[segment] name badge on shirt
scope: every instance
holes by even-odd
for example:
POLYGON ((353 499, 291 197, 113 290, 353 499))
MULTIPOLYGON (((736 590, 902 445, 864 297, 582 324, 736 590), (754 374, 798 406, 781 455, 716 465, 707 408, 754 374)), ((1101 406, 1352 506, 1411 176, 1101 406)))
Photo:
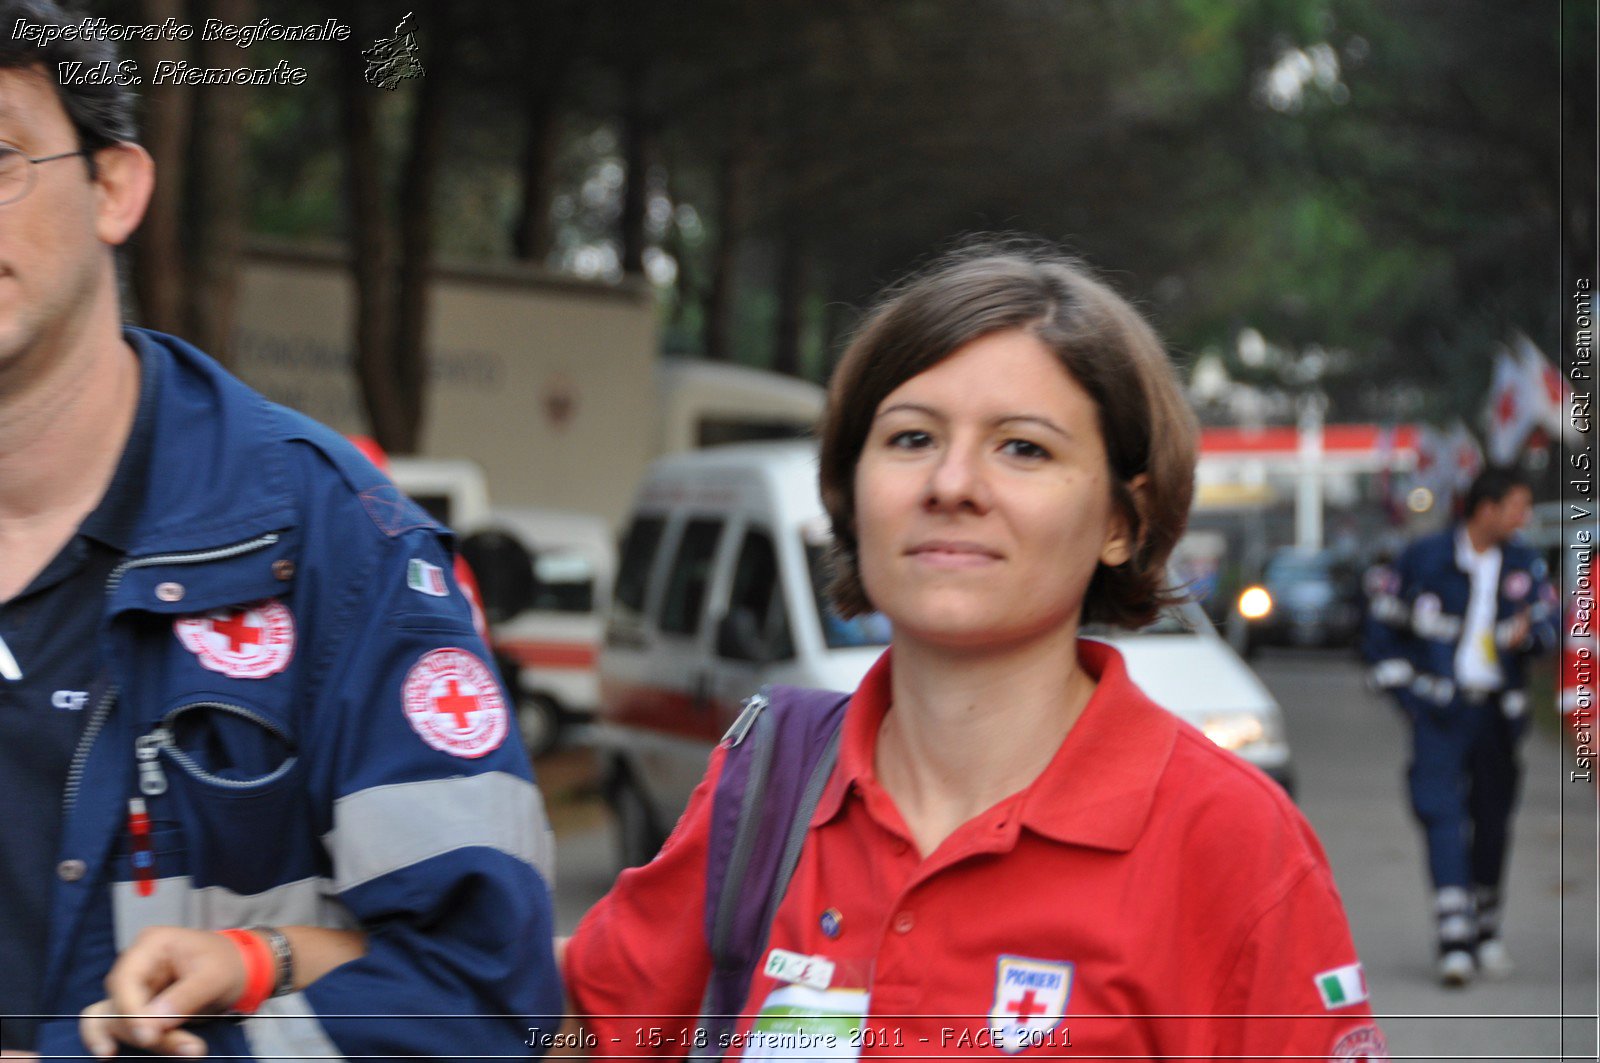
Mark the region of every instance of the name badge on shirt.
POLYGON ((851 989, 815 990, 799 984, 787 984, 773 991, 766 999, 750 1030, 743 1034, 736 1034, 728 1052, 730 1058, 741 1050, 743 1060, 854 1060, 859 1058, 864 1037, 863 1029, 869 1005, 869 995, 865 990, 851 989))
POLYGON ((801 985, 820 991, 828 990, 833 978, 836 964, 824 957, 803 955, 774 947, 768 956, 763 973, 767 976, 782 982, 801 985))

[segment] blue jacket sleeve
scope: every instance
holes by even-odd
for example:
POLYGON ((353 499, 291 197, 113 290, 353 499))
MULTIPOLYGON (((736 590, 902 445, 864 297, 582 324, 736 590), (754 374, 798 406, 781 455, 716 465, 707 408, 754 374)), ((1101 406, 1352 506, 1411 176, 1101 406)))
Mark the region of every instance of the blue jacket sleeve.
POLYGON ((323 839, 336 895, 368 935, 368 954, 330 973, 296 997, 269 1002, 268 1008, 306 1017, 255 1025, 310 1039, 275 1054, 450 1059, 524 1054, 535 1027, 554 1031, 563 1007, 552 951, 551 883, 552 843, 543 804, 518 736, 514 705, 504 690, 452 575, 450 554, 433 531, 418 528, 391 539, 347 604, 353 636, 330 664, 319 702, 308 714, 306 750, 315 760, 310 781, 328 815, 323 839))
POLYGON ((1411 623, 1412 602, 1416 593, 1414 576, 1415 560, 1413 549, 1408 549, 1391 565, 1375 565, 1364 577, 1367 605, 1361 640, 1362 655, 1370 667, 1369 680, 1375 688, 1397 693, 1408 686, 1415 675, 1411 623))
POLYGON ((1532 656, 1543 656, 1554 652, 1559 646, 1559 598, 1549 578, 1548 566, 1542 557, 1535 555, 1527 560, 1527 571, 1531 581, 1531 588, 1526 598, 1529 626, 1525 638, 1518 644, 1501 646, 1505 651, 1532 656))

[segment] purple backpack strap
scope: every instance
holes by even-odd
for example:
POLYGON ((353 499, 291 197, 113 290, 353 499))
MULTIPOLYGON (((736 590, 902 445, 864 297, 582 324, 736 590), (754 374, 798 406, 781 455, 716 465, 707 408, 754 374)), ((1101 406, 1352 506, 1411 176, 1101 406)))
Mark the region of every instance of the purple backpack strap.
POLYGON ((714 795, 707 869, 704 925, 714 963, 701 1008, 700 1029, 705 1035, 696 1058, 721 1058, 725 1037, 732 1032, 766 943, 770 926, 796 864, 813 813, 836 758, 841 725, 850 695, 774 685, 753 696, 724 739, 726 753, 714 795))

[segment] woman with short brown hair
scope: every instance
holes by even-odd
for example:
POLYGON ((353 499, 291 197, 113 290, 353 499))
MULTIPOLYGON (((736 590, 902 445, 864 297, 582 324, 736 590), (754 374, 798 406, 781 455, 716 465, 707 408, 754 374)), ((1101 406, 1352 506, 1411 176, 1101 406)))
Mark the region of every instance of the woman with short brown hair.
MULTIPOLYGON (((1085 621, 1138 628, 1174 598, 1165 567, 1192 500, 1197 429, 1159 340, 1132 307, 1075 261, 1039 244, 970 244, 891 289, 866 319, 835 373, 821 430, 820 488, 834 534, 832 599, 844 616, 878 610, 892 623, 891 644, 844 707, 837 752, 770 924, 731 1033, 704 1051, 732 1056, 971 1055, 1384 1058, 1342 908, 1320 845, 1280 787, 1144 697, 1109 644, 1078 638, 1085 621)), ((602 1052, 698 1053, 708 1024, 691 1022, 720 983, 701 913, 724 837, 713 837, 717 786, 739 750, 725 740, 672 837, 650 865, 626 872, 581 923, 564 956, 570 996, 602 1052)), ((765 712, 797 712, 808 702, 776 696, 765 712)))

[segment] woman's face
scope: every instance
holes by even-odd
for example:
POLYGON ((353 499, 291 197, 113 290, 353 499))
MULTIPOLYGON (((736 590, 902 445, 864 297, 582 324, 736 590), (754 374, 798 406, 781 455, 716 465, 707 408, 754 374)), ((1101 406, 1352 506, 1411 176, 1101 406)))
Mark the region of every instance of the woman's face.
POLYGON ((860 574, 869 597, 902 636, 960 649, 1002 648, 1076 629, 1088 585, 1098 563, 1118 564, 1129 557, 1131 543, 1112 502, 1107 458, 1092 400, 1049 350, 1027 331, 1010 330, 981 337, 894 390, 879 404, 856 468, 854 486, 860 574))

